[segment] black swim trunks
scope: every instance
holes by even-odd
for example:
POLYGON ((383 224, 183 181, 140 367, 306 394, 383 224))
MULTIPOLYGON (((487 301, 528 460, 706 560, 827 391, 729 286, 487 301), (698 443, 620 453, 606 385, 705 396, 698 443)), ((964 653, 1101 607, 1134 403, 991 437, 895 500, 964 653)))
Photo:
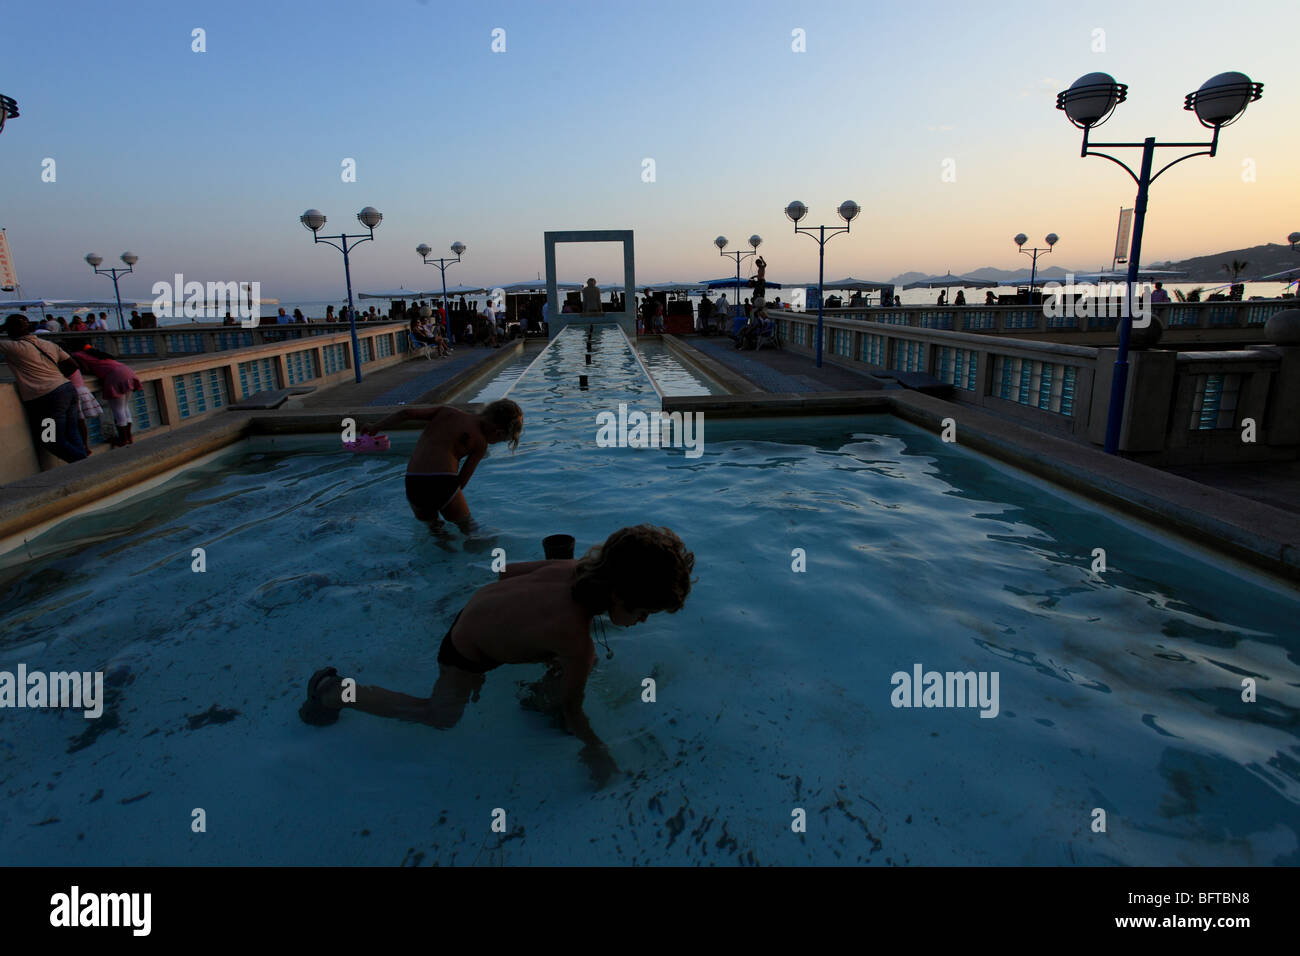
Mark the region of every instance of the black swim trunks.
POLYGON ((461 614, 459 612, 441 643, 437 659, 440 664, 455 667, 473 674, 482 674, 501 666, 497 661, 484 664, 469 660, 457 650, 451 638, 451 634, 461 614))
POLYGON ((406 497, 415 510, 435 514, 450 504, 459 489, 459 477, 456 473, 408 474, 405 478, 406 497))

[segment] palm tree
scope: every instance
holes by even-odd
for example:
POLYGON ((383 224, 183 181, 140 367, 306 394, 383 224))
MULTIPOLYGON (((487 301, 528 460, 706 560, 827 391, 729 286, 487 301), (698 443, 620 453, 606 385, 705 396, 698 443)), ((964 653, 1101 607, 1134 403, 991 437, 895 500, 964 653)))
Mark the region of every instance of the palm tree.
POLYGON ((1224 270, 1230 274, 1233 282, 1236 283, 1238 277, 1250 264, 1246 261, 1239 261, 1234 258, 1231 265, 1223 264, 1224 270))

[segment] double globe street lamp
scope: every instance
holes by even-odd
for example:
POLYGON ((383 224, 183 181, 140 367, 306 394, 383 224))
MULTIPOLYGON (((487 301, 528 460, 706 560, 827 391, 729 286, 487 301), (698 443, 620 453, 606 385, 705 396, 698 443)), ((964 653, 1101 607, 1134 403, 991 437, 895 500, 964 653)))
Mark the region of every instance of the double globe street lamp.
POLYGON ((823 323, 824 247, 829 238, 841 233, 848 233, 853 219, 861 212, 857 202, 849 201, 842 202, 837 209, 838 216, 845 221, 846 225, 842 227, 813 226, 801 227, 797 224, 808 214, 808 208, 802 201, 793 201, 784 209, 785 214, 795 225, 795 234, 804 233, 813 237, 819 244, 818 314, 816 338, 816 367, 822 367, 823 338, 823 323))
POLYGON ((456 241, 451 244, 450 249, 455 255, 454 259, 442 257, 435 259, 427 258, 432 251, 432 247, 425 243, 420 244, 415 250, 424 263, 439 266, 442 277, 442 299, 445 318, 444 334, 451 340, 450 319, 450 309, 447 302, 445 271, 448 266, 460 262, 462 254, 467 250, 466 244, 456 241))
POLYGON ((720 235, 714 239, 714 244, 719 250, 721 256, 734 258, 736 262, 735 301, 733 308, 739 309, 741 305, 740 288, 740 264, 742 259, 757 255, 757 249, 763 240, 758 234, 752 234, 748 240, 752 251, 746 252, 739 250, 730 252, 724 251, 729 242, 726 236, 720 235))
POLYGON ((356 383, 362 382, 360 349, 357 334, 350 273, 349 253, 357 244, 374 239, 373 231, 382 221, 382 215, 375 207, 367 206, 357 214, 357 220, 369 230, 367 235, 350 237, 346 234, 322 237, 318 233, 327 221, 326 216, 316 209, 308 209, 300 218, 300 222, 312 232, 315 243, 325 243, 343 252, 348 302, 348 314, 350 327, 353 363, 356 383), (339 240, 338 244, 330 240, 339 240))
POLYGON ((1028 237, 1023 233, 1019 233, 1013 239, 1021 254, 1031 255, 1032 259, 1031 278, 1029 289, 1029 304, 1033 305, 1033 294, 1036 276, 1036 265, 1039 255, 1051 253, 1052 247, 1059 241, 1059 235, 1050 232, 1045 238, 1048 247, 1043 248, 1033 247, 1029 250, 1024 249, 1024 244, 1028 241, 1028 237))
POLYGON ((139 257, 129 251, 121 254, 121 260, 126 264, 126 268, 112 267, 100 270, 99 266, 104 258, 95 253, 88 254, 84 257, 86 262, 91 265, 95 274, 111 276, 114 286, 116 306, 120 329, 125 330, 126 326, 124 320, 118 283, 121 276, 132 273, 134 264, 138 261, 139 257))
POLYGON ((1096 155, 1109 160, 1125 169, 1138 185, 1124 308, 1120 321, 1118 350, 1113 374, 1105 446, 1106 453, 1117 454, 1126 392, 1133 297, 1139 271, 1141 245, 1149 187, 1162 173, 1183 160, 1202 155, 1216 156, 1220 128, 1237 121, 1250 103, 1262 97, 1262 86, 1240 72, 1225 72, 1211 78, 1196 91, 1185 96, 1184 109, 1195 113, 1202 126, 1214 130, 1210 143, 1185 142, 1157 143, 1154 137, 1148 137, 1141 142, 1089 143, 1090 131, 1105 122, 1127 95, 1127 85, 1116 82, 1110 75, 1098 72, 1084 75, 1057 96, 1056 108, 1062 110, 1073 125, 1083 130, 1082 156, 1096 155), (1127 164, 1109 154, 1090 149, 1090 145, 1107 149, 1142 148, 1140 172, 1135 173, 1127 164), (1152 175, 1154 153, 1157 147, 1197 149, 1168 163, 1152 175))

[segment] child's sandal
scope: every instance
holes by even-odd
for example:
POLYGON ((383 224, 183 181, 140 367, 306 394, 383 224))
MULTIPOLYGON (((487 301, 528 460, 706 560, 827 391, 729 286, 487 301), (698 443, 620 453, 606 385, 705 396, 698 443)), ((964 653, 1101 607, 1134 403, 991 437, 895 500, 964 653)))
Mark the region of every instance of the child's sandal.
POLYGON ((304 722, 316 726, 325 726, 338 722, 340 709, 327 707, 320 700, 323 682, 333 679, 340 679, 337 670, 331 666, 317 671, 310 679, 308 685, 307 699, 301 706, 299 711, 300 717, 304 722))

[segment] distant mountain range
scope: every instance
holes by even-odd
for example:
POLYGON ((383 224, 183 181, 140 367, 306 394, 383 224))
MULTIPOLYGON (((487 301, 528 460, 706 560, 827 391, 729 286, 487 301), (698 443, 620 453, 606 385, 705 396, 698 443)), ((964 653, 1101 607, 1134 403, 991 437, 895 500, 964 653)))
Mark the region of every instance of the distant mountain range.
POLYGON ((1187 259, 1176 262, 1150 263, 1150 268, 1163 268, 1188 272, 1186 278, 1178 281, 1213 281, 1226 282, 1231 279, 1231 273, 1224 270, 1224 265, 1230 265, 1234 259, 1249 263, 1241 275, 1242 280, 1249 280, 1300 266, 1300 251, 1292 251, 1289 245, 1268 243, 1258 246, 1187 259))
MULTIPOLYGON (((1029 269, 1019 270, 1006 270, 993 267, 983 267, 964 273, 952 273, 972 278, 991 280, 1001 283, 1013 283, 1021 281, 1028 283, 1031 273, 1029 269)), ((1097 271, 1080 269, 1070 270, 1060 267, 1039 268, 1036 275, 1036 280, 1063 280, 1068 273, 1080 274, 1086 271, 1097 271)), ((932 275, 920 272, 909 271, 888 280, 899 287, 914 282, 941 278, 944 274, 932 275)))
MULTIPOLYGON (((1222 268, 1235 259, 1249 264, 1241 274, 1241 280, 1248 280, 1300 266, 1300 251, 1292 251, 1288 245, 1267 243, 1262 245, 1176 261, 1155 262, 1146 260, 1142 266, 1152 269, 1165 269, 1187 273, 1179 282, 1228 282, 1232 276, 1222 268)), ((1029 282, 1031 269, 1008 270, 991 267, 980 267, 964 274, 969 277, 997 281, 1002 283, 1029 282)), ((1038 268, 1037 280, 1063 280, 1068 273, 1084 274, 1108 267, 1109 262, 1090 267, 1069 269, 1058 266, 1038 268)), ((899 286, 936 277, 925 273, 910 271, 894 277, 890 281, 899 286)))

